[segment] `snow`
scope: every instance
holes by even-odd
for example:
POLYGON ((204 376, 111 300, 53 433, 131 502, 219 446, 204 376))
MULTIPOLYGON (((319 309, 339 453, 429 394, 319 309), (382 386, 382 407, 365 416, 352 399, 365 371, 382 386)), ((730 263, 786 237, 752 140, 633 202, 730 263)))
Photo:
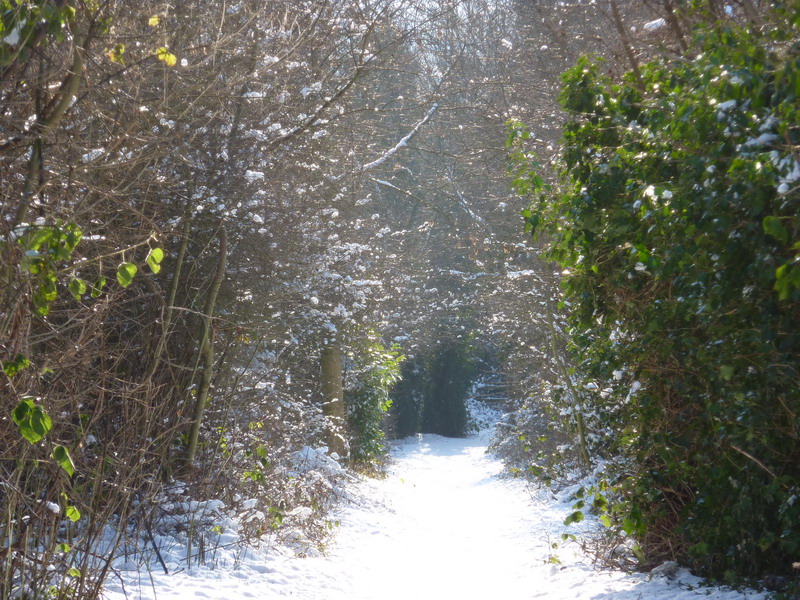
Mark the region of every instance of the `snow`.
POLYGON ((8 33, 0 36, 0 40, 9 45, 15 46, 19 44, 21 32, 27 23, 25 20, 21 22, 17 23, 15 27, 8 33))
POLYGON ((660 18, 649 22, 644 25, 644 29, 648 31, 654 31, 663 28, 666 24, 665 18, 660 18))
MULTIPOLYGON (((106 600, 273 598, 289 597, 304 600, 438 599, 443 598, 473 599, 498 598, 564 600, 740 600, 765 600, 767 594, 701 586, 701 581, 669 562, 648 575, 606 571, 594 567, 575 542, 563 542, 561 536, 577 526, 563 526, 564 518, 571 512, 569 494, 563 493, 558 501, 546 490, 533 490, 521 480, 497 476, 503 469, 499 461, 485 454, 489 431, 458 440, 426 433, 394 443, 392 464, 387 479, 360 481, 336 517, 341 524, 325 556, 310 551, 307 558, 296 558, 284 547, 266 544, 263 548, 246 550, 220 543, 214 550, 213 563, 167 575, 154 563, 148 570, 124 570, 129 564, 119 564, 106 589, 106 600)), ((296 454, 298 469, 312 464, 338 470, 338 464, 320 448, 306 447, 296 454)), ((162 550, 169 565, 185 548, 168 547, 162 550)), ((286 516, 296 520, 308 519, 311 510, 300 507, 286 516)), ((224 542, 236 539, 227 533, 224 542)), ((591 527, 591 519, 579 525, 591 527)))
POLYGON ((438 108, 438 103, 434 103, 427 113, 425 117, 405 136, 392 148, 387 151, 381 156, 375 160, 361 166, 358 170, 362 172, 370 170, 386 162, 401 149, 407 145, 410 141, 418 132, 432 117, 438 108))
POLYGON ((322 89, 322 82, 316 82, 309 86, 303 87, 301 90, 301 94, 303 98, 307 98, 310 94, 315 93, 319 93, 322 89))
POLYGON ((777 135, 769 133, 764 133, 756 138, 751 138, 747 140, 744 144, 745 147, 759 146, 768 145, 778 140, 779 139, 777 135))
POLYGON ((86 163, 91 162, 104 155, 105 150, 101 148, 97 148, 99 149, 94 149, 87 153, 81 156, 82 162, 86 163))
POLYGON ((731 100, 725 101, 721 103, 718 105, 718 109, 722 111, 727 111, 731 110, 737 106, 737 100, 731 100))
POLYGON ((250 170, 246 170, 244 176, 247 181, 251 183, 259 180, 263 180, 265 176, 263 172, 250 170))

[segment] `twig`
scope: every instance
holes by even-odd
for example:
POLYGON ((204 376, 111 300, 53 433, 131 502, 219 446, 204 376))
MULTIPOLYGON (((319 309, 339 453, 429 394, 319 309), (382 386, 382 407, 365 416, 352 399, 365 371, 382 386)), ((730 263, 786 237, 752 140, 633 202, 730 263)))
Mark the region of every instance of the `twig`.
POLYGON ((149 540, 156 554, 156 556, 163 569, 165 574, 169 575, 168 569, 153 536, 149 520, 149 518, 145 518, 145 529, 149 540))
POLYGON ((760 460, 744 450, 732 444, 731 443, 731 448, 748 458, 754 462, 772 476, 776 479, 779 477, 768 467, 760 460))

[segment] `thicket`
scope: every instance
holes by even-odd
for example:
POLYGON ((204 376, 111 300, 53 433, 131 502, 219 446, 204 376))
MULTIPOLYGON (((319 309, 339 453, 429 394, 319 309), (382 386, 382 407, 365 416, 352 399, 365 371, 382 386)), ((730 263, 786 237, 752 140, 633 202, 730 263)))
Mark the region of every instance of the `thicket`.
MULTIPOLYGON (((391 58, 405 32, 392 27, 393 3, 312 2, 160 2, 0 1, 0 390, 0 597, 95 598, 121 553, 147 564, 158 551, 153 533, 170 533, 187 547, 187 564, 201 559, 203 544, 220 537, 211 530, 229 517, 242 525, 236 533, 243 543, 286 533, 302 551, 327 535, 325 516, 336 496, 334 481, 341 476, 322 451, 332 428, 320 402, 320 349, 335 336, 345 349, 363 349, 363 323, 380 322, 380 306, 391 301, 391 282, 381 280, 383 248, 368 245, 385 226, 354 173, 350 122, 379 86, 365 67, 391 58), (224 513, 197 515, 193 508, 213 497, 224 513), (296 507, 311 517, 301 521, 286 518, 296 507), (164 500, 178 508, 166 515, 164 500)), ((368 151, 369 161, 398 142, 394 130, 368 151)), ((426 113, 414 106, 412 126, 426 113)), ((371 415, 366 435, 378 435, 371 415)))
POLYGON ((800 15, 797 3, 774 3, 757 21, 744 24, 722 17, 695 29, 693 45, 680 55, 659 57, 618 79, 605 75, 601 61, 585 57, 563 75, 562 105, 568 116, 563 138, 561 183, 550 187, 526 142, 529 135, 520 122, 511 123, 509 140, 514 188, 533 200, 524 214, 527 229, 547 247, 547 256, 564 268, 562 309, 567 313, 573 373, 556 394, 564 431, 574 432, 577 419, 583 420, 587 450, 602 482, 577 508, 593 504, 612 533, 637 540, 643 565, 674 557, 706 574, 730 580, 774 573, 791 574, 800 549, 800 249, 798 211, 800 207, 800 15))

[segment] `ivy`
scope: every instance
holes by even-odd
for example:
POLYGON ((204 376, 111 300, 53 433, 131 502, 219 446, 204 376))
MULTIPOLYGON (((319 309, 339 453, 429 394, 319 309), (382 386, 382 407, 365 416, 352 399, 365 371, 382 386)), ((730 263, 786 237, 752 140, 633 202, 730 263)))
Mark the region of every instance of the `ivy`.
POLYGON ((387 349, 373 334, 369 334, 367 343, 356 358, 357 380, 348 392, 346 401, 350 434, 350 445, 352 457, 356 462, 365 463, 373 462, 385 455, 384 434, 383 427, 386 414, 392 406, 390 391, 400 378, 400 366, 405 357, 400 354, 397 346, 387 349))
POLYGON ((792 548, 800 547, 800 525, 783 517, 800 481, 800 452, 797 435, 800 410, 800 190, 800 165, 796 159, 800 142, 800 61, 790 47, 795 35, 788 20, 778 19, 774 27, 741 29, 725 23, 698 32, 695 54, 676 60, 663 58, 641 66, 643 89, 628 75, 616 81, 603 74, 602 62, 587 56, 564 74, 561 102, 570 117, 564 129, 561 181, 557 191, 541 184, 541 168, 527 149, 524 125, 510 122, 508 141, 512 187, 532 200, 523 216, 526 228, 546 249, 546 255, 564 268, 565 306, 569 306, 570 339, 578 377, 602 392, 588 395, 584 406, 594 452, 626 465, 606 496, 614 506, 605 515, 604 523, 638 539, 651 560, 674 558, 657 554, 665 547, 706 573, 720 576, 730 569, 747 576, 790 569, 792 548))

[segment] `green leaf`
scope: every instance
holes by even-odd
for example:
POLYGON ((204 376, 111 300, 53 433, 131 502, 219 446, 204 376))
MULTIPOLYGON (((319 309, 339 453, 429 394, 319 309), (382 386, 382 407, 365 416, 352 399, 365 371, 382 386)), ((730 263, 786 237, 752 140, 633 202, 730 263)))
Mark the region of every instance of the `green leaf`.
POLYGON ((67 506, 65 510, 65 514, 72 522, 76 522, 81 519, 81 514, 78 509, 74 506, 67 506))
POLYGON ((75 224, 71 224, 66 227, 66 234, 63 238, 65 242, 65 247, 68 251, 66 259, 70 258, 71 253, 80 241, 82 238, 82 231, 75 224))
POLYGON ((783 301, 788 299, 793 288, 800 288, 800 266, 791 263, 787 263, 777 268, 775 273, 776 279, 774 289, 778 291, 779 299, 783 301))
POLYGON ((732 378, 735 370, 733 366, 727 365, 721 365, 719 368, 721 378, 726 381, 730 381, 732 378))
POLYGON ((146 261, 149 267, 154 274, 158 274, 161 268, 160 262, 161 263, 164 257, 164 251, 160 248, 156 247, 156 248, 151 249, 147 256, 146 261))
POLYGON ((789 235, 787 230, 779 217, 772 216, 768 216, 763 219, 762 225, 765 232, 785 244, 788 242, 789 235))
POLYGON ((30 427, 33 433, 27 436, 33 443, 37 442, 45 436, 52 429, 52 422, 50 418, 41 406, 36 406, 30 415, 30 427))
POLYGON ((138 270, 137 266, 135 264, 128 262, 120 264, 117 269, 117 280, 121 286, 127 288, 132 282, 138 270))
POLYGON ((91 296, 93 299, 99 297, 102 293, 102 291, 105 286, 107 282, 107 278, 100 276, 95 282, 92 287, 91 296))
POLYGON ((15 358, 3 363, 3 372, 10 378, 14 376, 21 371, 30 366, 30 362, 28 358, 21 354, 17 354, 15 358))
POLYGON ((19 242, 27 249, 38 251, 42 245, 49 243, 55 233, 55 229, 51 227, 43 227, 36 230, 29 237, 26 236, 19 242))
POLYGON ((639 527, 637 521, 633 519, 627 517, 623 519, 622 527, 624 532, 629 535, 633 535, 639 531, 639 527))
POLYGON ((608 502, 606 498, 600 494, 596 494, 593 501, 593 507, 598 510, 606 510, 608 507, 608 502))
POLYGON ((609 529, 612 525, 612 524, 611 520, 608 515, 604 514, 603 514, 599 516, 599 520, 605 527, 609 527, 609 529))
POLYGON ((17 406, 12 413, 12 420, 18 426, 20 434, 31 444, 38 443, 52 429, 52 422, 49 416, 44 412, 43 407, 34 403, 33 398, 25 397, 17 406))
POLYGON ((53 450, 52 456, 65 472, 71 477, 74 475, 75 471, 74 464, 67 448, 62 445, 56 445, 53 450))
POLYGON ((80 301, 82 297, 86 292, 87 286, 85 281, 79 278, 73 278, 70 282, 68 288, 70 292, 76 301, 80 301))
POLYGON ((73 567, 68 572, 71 577, 75 578, 79 578, 81 577, 81 573, 79 569, 73 567))
POLYGON ((573 523, 578 523, 584 520, 584 514, 580 511, 575 511, 566 518, 563 525, 569 525, 573 523))
POLYGON ((688 550, 689 555, 695 557, 702 557, 708 554, 709 550, 709 545, 705 542, 701 542, 692 546, 688 550))
POLYGON ((22 400, 12 412, 12 421, 19 426, 27 419, 28 415, 34 408, 34 403, 32 398, 23 398, 22 400))

